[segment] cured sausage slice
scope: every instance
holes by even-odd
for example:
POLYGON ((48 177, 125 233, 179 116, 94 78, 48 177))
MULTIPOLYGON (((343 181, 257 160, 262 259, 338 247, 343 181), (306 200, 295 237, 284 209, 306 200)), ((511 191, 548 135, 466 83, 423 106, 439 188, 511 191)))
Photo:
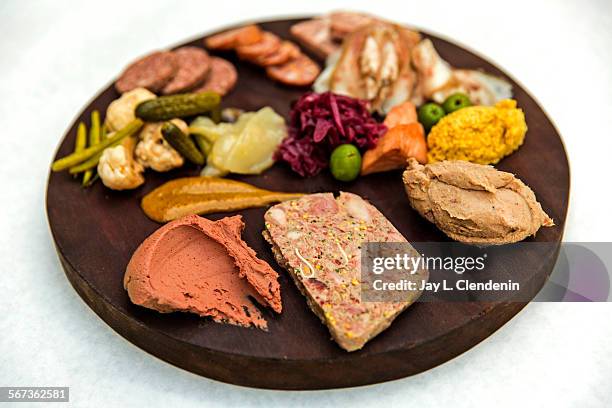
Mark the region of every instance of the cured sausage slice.
POLYGON ((216 50, 227 50, 242 46, 256 43, 262 40, 263 32, 257 25, 248 25, 242 27, 226 31, 209 37, 204 40, 204 44, 208 48, 216 50))
POLYGON ((279 49, 271 54, 261 56, 255 59, 253 62, 258 65, 266 67, 266 66, 277 65, 283 64, 288 61, 299 56, 301 52, 297 45, 289 41, 283 41, 279 49))
POLYGON ((204 84, 192 92, 198 93, 208 91, 216 92, 222 96, 229 92, 236 84, 238 75, 234 66, 229 62, 221 58, 215 57, 210 57, 210 70, 204 84))
POLYGON ((329 55, 339 49, 340 45, 334 42, 331 36, 330 29, 330 23, 328 19, 315 18, 311 20, 307 20, 293 25, 290 30, 291 33, 300 44, 308 49, 320 58, 324 59, 329 55))
POLYGON ((139 87, 145 88, 155 93, 159 92, 174 76, 178 67, 175 55, 171 52, 167 51, 158 51, 137 60, 127 67, 115 83, 116 90, 120 93, 124 93, 139 87))
POLYGON ((332 38, 338 40, 343 40, 346 36, 359 29, 377 20, 372 16, 362 13, 340 11, 331 13, 330 16, 331 25, 330 30, 332 38))
POLYGON ((319 74, 320 70, 319 66, 312 60, 304 54, 300 54, 299 56, 281 65, 267 67, 266 71, 269 77, 284 84, 296 86, 307 86, 313 83, 319 74))
POLYGON ((201 84, 205 79, 208 73, 210 66, 210 58, 207 52, 200 48, 191 46, 186 46, 173 51, 178 65, 178 70, 172 79, 166 84, 162 90, 162 94, 172 94, 187 91, 201 84))
POLYGON ((264 32, 261 41, 253 44, 240 46, 236 48, 239 57, 249 61, 253 61, 258 58, 267 55, 274 53, 280 48, 281 44, 280 38, 274 34, 269 32, 264 32))

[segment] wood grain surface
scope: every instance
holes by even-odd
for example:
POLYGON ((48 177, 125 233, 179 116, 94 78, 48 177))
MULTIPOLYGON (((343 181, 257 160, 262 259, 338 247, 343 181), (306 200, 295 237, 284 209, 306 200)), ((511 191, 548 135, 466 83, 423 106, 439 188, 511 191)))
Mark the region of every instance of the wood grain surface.
MULTIPOLYGON (((347 387, 381 382, 418 373, 445 362, 477 344, 509 320, 524 306, 525 302, 422 302, 415 304, 397 318, 392 326, 357 352, 347 353, 330 340, 328 331, 308 308, 304 299, 285 272, 275 262, 269 247, 262 237, 264 208, 241 211, 247 225, 242 238, 265 260, 279 271, 283 302, 283 314, 276 315, 264 308, 263 313, 269 323, 268 332, 215 323, 186 313, 162 314, 131 304, 122 285, 123 274, 131 255, 140 243, 159 226, 144 215, 139 206, 140 198, 167 180, 199 173, 197 168, 188 166, 165 174, 146 172, 146 184, 134 191, 118 192, 107 189, 99 182, 90 189, 84 189, 66 172, 50 174, 47 192, 47 214, 57 251, 68 278, 81 297, 101 318, 126 339, 152 354, 179 367, 210 378, 246 386, 281 389, 315 389, 347 387)), ((569 168, 565 151, 558 132, 537 103, 507 75, 480 57, 447 41, 428 35, 434 43, 441 56, 457 67, 480 69, 504 77, 513 83, 515 99, 525 112, 529 129, 524 145, 515 153, 501 161, 497 167, 515 174, 534 190, 545 211, 555 220, 556 227, 542 229, 532 241, 552 243, 544 253, 516 252, 510 261, 501 259, 486 270, 493 278, 508 277, 520 282, 533 298, 554 267, 563 232, 569 196, 569 168)), ((339 184, 326 172, 310 179, 302 179, 283 165, 277 165, 260 176, 232 177, 264 188, 311 193, 349 191, 365 197, 389 219, 410 242, 447 241, 446 237, 409 207, 401 181, 401 172, 391 172, 362 177, 353 183, 339 184)), ((292 102, 307 89, 290 88, 271 82, 261 69, 241 62, 231 53, 219 53, 237 66, 239 77, 237 88, 223 100, 223 105, 255 110, 267 105, 286 117, 292 102)), ((59 158, 72 151, 78 121, 88 119, 93 108, 103 113, 110 102, 119 96, 111 85, 101 92, 69 128, 56 154, 59 158)), ((262 27, 290 39, 289 27, 298 20, 263 22, 262 27)), ((219 219, 228 214, 213 214, 208 218, 219 219)), ((203 46, 200 38, 188 44, 203 46)))

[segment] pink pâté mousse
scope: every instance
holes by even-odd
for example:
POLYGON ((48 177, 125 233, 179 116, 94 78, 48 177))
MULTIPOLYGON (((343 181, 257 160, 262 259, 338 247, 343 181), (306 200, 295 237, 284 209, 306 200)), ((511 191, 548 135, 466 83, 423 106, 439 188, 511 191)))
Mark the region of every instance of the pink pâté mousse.
POLYGON ((226 217, 215 222, 195 215, 190 215, 166 224, 143 241, 131 258, 124 277, 124 285, 132 303, 164 313, 179 311, 194 313, 204 317, 211 317, 214 321, 244 326, 253 326, 263 329, 267 329, 267 321, 250 299, 255 299, 260 305, 268 306, 278 313, 282 312, 282 307, 278 274, 264 261, 240 238, 244 225, 241 216, 226 217))

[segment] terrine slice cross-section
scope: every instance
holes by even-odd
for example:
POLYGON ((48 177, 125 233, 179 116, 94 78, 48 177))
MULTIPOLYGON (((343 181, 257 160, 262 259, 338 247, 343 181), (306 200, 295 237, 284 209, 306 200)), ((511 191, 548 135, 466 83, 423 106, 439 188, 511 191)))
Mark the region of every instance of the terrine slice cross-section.
MULTIPOLYGON (((362 348, 365 343, 387 328, 396 317, 419 297, 421 291, 411 291, 402 302, 367 302, 361 300, 361 246, 367 242, 407 242, 400 232, 373 206, 357 195, 343 192, 336 199, 332 193, 311 194, 297 200, 289 201, 274 206, 266 212, 264 237, 272 246, 272 250, 278 263, 287 270, 306 299, 309 306, 328 328, 334 340, 345 350, 352 351, 362 348)), ((427 270, 421 270, 416 273, 418 279, 428 279, 427 270)))

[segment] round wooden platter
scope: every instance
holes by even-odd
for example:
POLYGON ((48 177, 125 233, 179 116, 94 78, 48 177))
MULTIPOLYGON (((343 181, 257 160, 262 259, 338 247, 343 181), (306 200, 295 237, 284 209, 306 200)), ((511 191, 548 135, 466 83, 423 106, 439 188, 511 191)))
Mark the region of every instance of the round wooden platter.
MULTIPOLYGON (((133 250, 160 225, 146 218, 139 206, 140 198, 167 180, 199 173, 194 166, 163 174, 147 172, 145 185, 135 191, 119 192, 108 190, 99 182, 86 190, 66 172, 50 174, 47 192, 47 214, 58 254, 70 282, 89 306, 118 333, 148 352, 179 367, 210 378, 246 386, 280 389, 318 389, 347 387, 381 382, 416 374, 445 362, 476 345, 514 316, 526 303, 522 302, 489 302, 417 303, 400 315, 389 328, 357 352, 347 353, 330 340, 328 331, 308 308, 305 301, 287 274, 275 262, 269 247, 262 237, 264 208, 241 211, 246 224, 243 237, 259 256, 279 271, 284 312, 278 316, 266 309, 262 310, 269 323, 268 331, 219 324, 190 314, 162 314, 131 304, 122 285, 123 274, 133 250)), ((564 227, 569 194, 569 169, 564 147, 557 131, 538 104, 515 82, 491 63, 456 45, 428 34, 441 56, 454 66, 477 69, 507 78, 513 85, 515 98, 525 113, 529 129, 524 146, 498 164, 497 168, 514 173, 534 190, 543 207, 556 223, 555 227, 542 229, 532 241, 552 242, 545 254, 516 253, 512 262, 502 262, 489 269, 493 277, 510 277, 528 287, 532 297, 540 289, 554 266, 564 227)), ((405 197, 400 171, 362 177, 350 184, 339 184, 326 171, 314 178, 302 179, 280 163, 260 176, 234 177, 258 186, 282 191, 323 192, 350 191, 363 196, 381 210, 409 241, 447 241, 444 235, 410 208, 405 197)), ((233 62, 238 69, 239 79, 236 89, 223 99, 223 105, 252 110, 268 105, 287 118, 291 102, 307 90, 282 86, 269 80, 261 69, 239 61, 232 53, 218 54, 233 62)), ((93 108, 103 113, 110 102, 119 96, 110 85, 86 107, 67 132, 55 157, 61 157, 72 151, 78 121, 87 121, 93 108)), ((299 20, 261 22, 263 28, 289 39, 289 27, 299 20)), ((201 38, 188 43, 202 47, 201 38)), ((229 214, 214 214, 209 218, 217 219, 229 214)))

